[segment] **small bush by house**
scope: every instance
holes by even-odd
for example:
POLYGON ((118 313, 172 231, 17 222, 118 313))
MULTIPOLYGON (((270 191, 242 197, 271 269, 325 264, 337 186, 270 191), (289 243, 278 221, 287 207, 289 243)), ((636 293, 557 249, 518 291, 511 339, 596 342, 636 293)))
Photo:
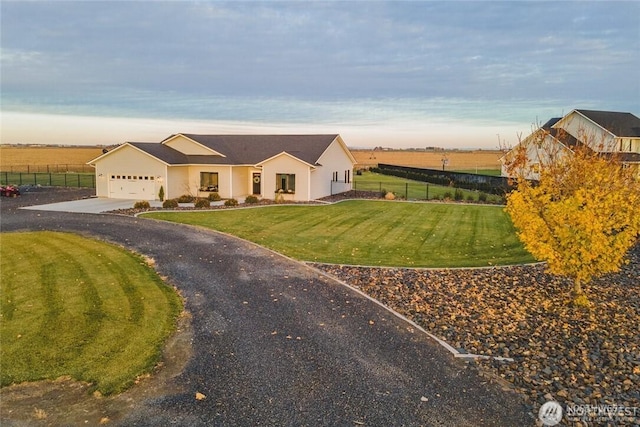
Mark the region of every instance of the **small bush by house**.
POLYGON ((138 201, 134 203, 134 209, 148 209, 151 207, 149 202, 145 200, 141 201, 138 201))
POLYGON ((194 198, 195 199, 192 195, 186 194, 184 194, 177 198, 178 203, 190 203, 194 202, 194 198))
POLYGON ((210 207, 210 202, 208 198, 200 198, 195 201, 194 206, 197 208, 203 208, 210 207))
POLYGON ((224 205, 227 206, 236 206, 238 205, 238 201, 236 199, 232 198, 231 199, 225 200, 224 205))
POLYGON ((255 195, 250 195, 245 198, 245 203, 250 204, 254 204, 258 203, 259 200, 258 199, 255 195))
POLYGON ((178 201, 175 199, 167 199, 169 200, 165 200, 162 205, 164 209, 165 208, 178 208, 178 201))

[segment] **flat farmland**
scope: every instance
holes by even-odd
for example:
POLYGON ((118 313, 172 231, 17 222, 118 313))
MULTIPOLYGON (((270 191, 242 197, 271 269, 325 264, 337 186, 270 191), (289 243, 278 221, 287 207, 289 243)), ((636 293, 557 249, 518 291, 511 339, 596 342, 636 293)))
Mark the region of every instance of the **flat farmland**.
POLYGON ((0 146, 0 169, 4 171, 28 165, 33 166, 60 165, 68 164, 81 165, 99 156, 102 152, 102 147, 76 147, 38 146, 36 147, 26 146, 0 146))
POLYGON ((363 168, 376 166, 381 163, 405 166, 438 169, 442 169, 443 158, 447 158, 448 162, 446 169, 451 171, 460 170, 473 170, 477 169, 490 170, 495 170, 500 169, 500 165, 499 158, 504 154, 498 150, 449 151, 422 151, 400 150, 394 151, 350 150, 358 163, 357 168, 363 168))

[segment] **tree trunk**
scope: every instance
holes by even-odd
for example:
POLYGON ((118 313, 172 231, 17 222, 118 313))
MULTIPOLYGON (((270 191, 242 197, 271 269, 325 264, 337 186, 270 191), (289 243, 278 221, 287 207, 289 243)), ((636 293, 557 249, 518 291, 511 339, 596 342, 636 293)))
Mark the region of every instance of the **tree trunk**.
POLYGON ((582 288, 582 282, 578 279, 574 279, 573 300, 573 305, 584 308, 590 308, 591 304, 588 298, 584 292, 582 288))
POLYGON ((579 279, 575 279, 574 282, 574 297, 579 297, 577 296, 583 295, 583 292, 581 283, 579 279))

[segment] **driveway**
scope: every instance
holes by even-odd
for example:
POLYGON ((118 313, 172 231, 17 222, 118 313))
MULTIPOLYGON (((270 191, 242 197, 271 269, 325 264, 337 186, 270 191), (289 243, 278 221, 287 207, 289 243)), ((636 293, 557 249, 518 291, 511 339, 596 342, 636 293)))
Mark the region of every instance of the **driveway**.
MULTIPOLYGON (((26 207, 22 209, 45 211, 67 212, 76 213, 95 213, 95 214, 122 209, 127 209, 132 208, 135 201, 123 199, 109 199, 93 197, 91 198, 60 202, 26 207)), ((149 202, 154 207, 162 207, 161 202, 149 202)))
MULTIPOLYGON (((480 376, 470 363, 455 358, 438 344, 380 306, 347 287, 306 266, 249 243, 227 236, 191 227, 117 215, 93 215, 45 210, 22 210, 18 206, 52 202, 55 195, 33 194, 1 202, 2 216, 0 225, 3 232, 23 230, 47 230, 70 231, 116 243, 153 258, 159 273, 178 288, 186 300, 186 308, 190 315, 188 342, 190 349, 182 367, 168 377, 155 393, 135 393, 137 386, 120 398, 102 398, 95 411, 86 414, 88 424, 93 425, 105 419, 114 424, 132 426, 182 425, 187 426, 229 425, 266 426, 521 426, 534 424, 520 398, 480 376)), ((3 410, 0 425, 28 425, 17 415, 3 410)))

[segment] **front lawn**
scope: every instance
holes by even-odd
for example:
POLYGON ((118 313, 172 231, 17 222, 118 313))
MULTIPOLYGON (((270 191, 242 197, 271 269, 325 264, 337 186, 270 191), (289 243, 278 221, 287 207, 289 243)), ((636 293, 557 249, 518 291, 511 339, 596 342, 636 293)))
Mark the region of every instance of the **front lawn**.
POLYGON ((16 383, 69 376, 77 380, 89 382, 104 395, 119 392, 131 385, 139 375, 152 369, 159 359, 163 343, 176 327, 176 319, 182 308, 181 300, 174 290, 163 283, 153 269, 148 266, 142 258, 115 246, 71 234, 54 232, 0 233, 0 341, 0 386, 16 383))
POLYGON ((307 205, 271 206, 251 209, 206 211, 202 212, 149 212, 147 217, 207 227, 238 236, 299 260, 326 263, 378 266, 417 267, 473 267, 522 263, 534 261, 518 240, 511 222, 501 207, 494 206, 433 203, 415 203, 361 200, 343 202, 331 205, 307 205))

